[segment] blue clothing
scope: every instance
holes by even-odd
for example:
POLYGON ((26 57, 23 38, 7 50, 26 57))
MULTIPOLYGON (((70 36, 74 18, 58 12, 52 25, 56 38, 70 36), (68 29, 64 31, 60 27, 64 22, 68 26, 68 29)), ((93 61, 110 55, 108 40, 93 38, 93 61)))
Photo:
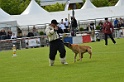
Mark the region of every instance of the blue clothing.
POLYGON ((114 21, 114 26, 116 26, 117 25, 119 21, 117 20, 114 21))

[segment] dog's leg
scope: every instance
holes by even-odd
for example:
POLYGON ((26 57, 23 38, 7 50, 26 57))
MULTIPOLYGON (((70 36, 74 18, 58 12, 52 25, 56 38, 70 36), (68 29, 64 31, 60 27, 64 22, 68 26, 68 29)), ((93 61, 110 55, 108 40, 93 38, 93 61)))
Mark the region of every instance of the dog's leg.
POLYGON ((83 58, 83 53, 81 53, 81 58, 83 58))
POLYGON ((81 62, 82 60, 82 53, 79 53, 79 56, 81 62))
POLYGON ((92 56, 92 53, 90 53, 90 60, 92 56))
POLYGON ((77 53, 75 53, 74 60, 75 63, 76 61, 77 53))
POLYGON ((90 60, 92 56, 92 50, 90 49, 88 49, 88 53, 90 54, 90 60))
MULTIPOLYGON (((82 61, 82 58, 83 58, 83 53, 81 53, 81 57, 79 56, 79 59, 76 60, 79 61, 80 59, 81 58, 82 61)), ((80 55, 80 54, 79 55, 80 55)))

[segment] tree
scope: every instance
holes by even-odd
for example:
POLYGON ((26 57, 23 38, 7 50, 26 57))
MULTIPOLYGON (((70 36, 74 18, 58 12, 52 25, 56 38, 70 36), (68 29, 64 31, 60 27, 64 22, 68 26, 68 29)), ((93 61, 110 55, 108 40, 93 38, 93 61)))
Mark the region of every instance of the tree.
POLYGON ((92 2, 96 7, 100 7, 109 6, 109 1, 107 0, 92 0, 92 2))
POLYGON ((44 9, 50 12, 57 11, 63 11, 65 6, 65 4, 61 4, 57 3, 56 4, 47 6, 44 7, 44 9))
POLYGON ((26 1, 22 0, 1 0, 1 8, 6 12, 12 15, 16 15, 21 14, 22 11, 26 8, 30 1, 31 0, 24 0, 26 1))
POLYGON ((109 0, 109 5, 113 6, 120 0, 109 0))
MULTIPOLYGON (((0 0, 0 7, 6 12, 12 15, 18 15, 22 13, 27 7, 29 4, 31 0, 0 0)), ((40 0, 36 0, 37 3, 40 4, 40 0)))
MULTIPOLYGON (((0 6, 3 10, 11 15, 18 15, 22 13, 27 7, 29 4, 31 0, 0 0, 0 6)), ((91 0, 93 4, 97 7, 111 6, 116 4, 118 0, 91 0)), ((63 11, 65 7, 65 4, 61 4, 57 3, 56 4, 48 6, 43 7, 44 9, 50 12, 57 11, 63 11)), ((77 8, 79 9, 83 6, 77 3, 76 4, 77 8)), ((36 0, 37 3, 40 4, 41 0, 36 0)), ((87 0, 83 0, 83 5, 84 3, 84 2, 87 0)))
POLYGON ((76 3, 76 8, 79 9, 83 6, 82 5, 78 3, 76 3))

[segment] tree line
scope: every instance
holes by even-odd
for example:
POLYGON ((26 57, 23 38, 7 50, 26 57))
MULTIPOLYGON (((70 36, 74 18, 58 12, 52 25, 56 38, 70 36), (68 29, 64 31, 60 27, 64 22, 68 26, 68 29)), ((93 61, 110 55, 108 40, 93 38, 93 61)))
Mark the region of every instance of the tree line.
MULTIPOLYGON (((4 9, 3 10, 11 15, 18 15, 22 13, 27 7, 29 4, 31 0, 0 0, 0 8, 4 9)), ((92 3, 97 7, 114 6, 118 1, 119 0, 92 0, 92 3)), ((57 4, 41 7, 43 8, 47 11, 49 12, 62 11, 64 10, 65 4, 63 4, 55 3, 57 4)), ((76 7, 79 9, 82 7, 86 0, 83 0, 83 4, 76 3, 76 7)), ((42 0, 36 0, 36 2, 40 5, 41 2, 42 4, 42 0)))

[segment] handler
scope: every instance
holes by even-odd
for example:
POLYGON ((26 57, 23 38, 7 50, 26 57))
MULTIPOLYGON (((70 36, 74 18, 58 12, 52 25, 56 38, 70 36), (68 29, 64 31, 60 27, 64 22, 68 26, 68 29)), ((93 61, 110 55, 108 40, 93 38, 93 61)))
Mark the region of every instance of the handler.
POLYGON ((58 28, 57 24, 59 23, 55 20, 52 20, 50 25, 47 26, 45 30, 46 34, 48 37, 50 44, 49 57, 49 65, 52 66, 54 65, 55 56, 56 56, 58 50, 60 54, 60 60, 62 64, 68 64, 65 59, 66 54, 66 50, 65 49, 64 44, 60 38, 57 32, 58 28))
POLYGON ((108 21, 108 18, 105 18, 105 21, 103 25, 103 32, 105 36, 105 45, 108 45, 108 36, 109 36, 114 44, 116 44, 116 42, 113 37, 112 34, 114 32, 114 28, 111 22, 108 21))

